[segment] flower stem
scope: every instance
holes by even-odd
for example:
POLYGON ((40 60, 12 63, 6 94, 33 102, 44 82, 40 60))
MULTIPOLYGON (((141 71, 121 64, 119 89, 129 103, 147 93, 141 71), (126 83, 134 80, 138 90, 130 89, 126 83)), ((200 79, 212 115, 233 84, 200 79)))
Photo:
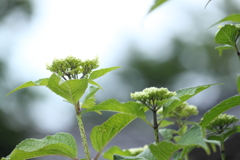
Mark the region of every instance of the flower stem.
POLYGON ((75 107, 76 111, 76 114, 78 115, 76 115, 78 123, 80 134, 84 150, 85 156, 86 156, 86 160, 91 160, 90 153, 89 149, 86 135, 82 119, 82 115, 81 113, 80 106, 79 102, 78 102, 75 107))
POLYGON ((156 144, 159 143, 159 137, 158 128, 159 126, 157 120, 157 111, 153 110, 153 125, 155 140, 156 144))
POLYGON ((221 147, 220 145, 221 151, 221 160, 225 160, 225 153, 224 140, 221 140, 221 147))

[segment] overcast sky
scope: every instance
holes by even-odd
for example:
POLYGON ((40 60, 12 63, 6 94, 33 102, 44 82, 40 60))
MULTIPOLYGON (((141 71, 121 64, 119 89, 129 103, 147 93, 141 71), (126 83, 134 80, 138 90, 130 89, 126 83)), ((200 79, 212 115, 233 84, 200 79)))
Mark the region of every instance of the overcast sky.
MULTIPOLYGON (((48 77, 51 74, 45 68, 46 63, 51 63, 54 58, 63 58, 67 56, 72 55, 82 59, 93 58, 97 55, 100 59, 101 67, 110 67, 117 63, 119 64, 118 59, 129 41, 133 38, 139 43, 142 48, 147 50, 152 49, 154 52, 154 47, 159 44, 155 40, 164 39, 163 43, 169 43, 166 34, 170 31, 174 33, 179 29, 189 27, 188 22, 189 16, 184 11, 185 8, 196 10, 201 14, 206 17, 210 14, 216 14, 214 11, 217 0, 213 1, 209 4, 207 9, 203 9, 208 0, 173 0, 166 3, 158 9, 150 14, 147 13, 154 0, 94 0, 90 1, 76 0, 67 1, 61 0, 33 0, 34 4, 34 13, 31 21, 21 27, 22 32, 13 31, 15 47, 11 49, 10 63, 9 65, 12 70, 18 70, 16 74, 21 75, 22 82, 48 77), (175 27, 175 31, 170 29, 175 27)), ((39 131, 46 130, 54 132, 61 130, 63 126, 66 126, 75 120, 73 111, 71 107, 66 108, 60 97, 54 95, 46 89, 41 89, 37 86, 37 90, 41 90, 48 95, 48 101, 34 106, 29 112, 39 114, 33 114, 33 119, 39 127, 39 131), (72 117, 62 119, 62 115, 68 113, 73 116, 72 117), (53 113, 49 109, 54 111, 53 113), (42 118, 43 114, 45 118, 42 118)), ((212 22, 219 20, 217 16, 212 22)), ((208 23, 206 28, 212 24, 208 23)), ((218 15, 219 17, 224 15, 218 15)))

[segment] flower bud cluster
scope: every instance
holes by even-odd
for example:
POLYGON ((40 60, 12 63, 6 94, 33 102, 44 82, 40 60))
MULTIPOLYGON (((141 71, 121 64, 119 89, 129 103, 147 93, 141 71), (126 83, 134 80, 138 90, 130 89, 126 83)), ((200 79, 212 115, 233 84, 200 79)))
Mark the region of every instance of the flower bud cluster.
MULTIPOLYGON (((166 116, 167 117, 171 118, 175 118, 176 117, 180 119, 187 118, 193 115, 197 115, 198 114, 198 110, 196 106, 192 105, 190 105, 186 102, 183 103, 179 106, 177 107, 166 116)), ((158 114, 162 114, 162 110, 160 110, 159 109, 158 114)))
POLYGON ((156 102, 159 101, 165 100, 172 97, 176 95, 176 92, 172 92, 170 91, 166 88, 162 88, 150 87, 151 88, 147 88, 140 92, 131 93, 131 98, 142 103, 146 105, 154 106, 158 103, 156 102))
POLYGON ((92 72, 92 70, 97 68, 98 66, 99 68, 99 63, 98 58, 92 59, 94 60, 89 60, 83 61, 79 59, 72 56, 69 56, 64 59, 54 59, 51 65, 47 65, 47 70, 49 70, 54 73, 56 73, 64 79, 67 80, 66 78, 71 79, 79 79, 78 75, 81 74, 83 75, 80 78, 80 79, 85 77, 87 75, 92 72))
POLYGON ((219 116, 215 118, 212 122, 208 124, 206 128, 210 130, 215 131, 219 134, 224 132, 227 128, 228 129, 229 126, 238 122, 238 118, 235 116, 234 115, 220 114, 219 116))

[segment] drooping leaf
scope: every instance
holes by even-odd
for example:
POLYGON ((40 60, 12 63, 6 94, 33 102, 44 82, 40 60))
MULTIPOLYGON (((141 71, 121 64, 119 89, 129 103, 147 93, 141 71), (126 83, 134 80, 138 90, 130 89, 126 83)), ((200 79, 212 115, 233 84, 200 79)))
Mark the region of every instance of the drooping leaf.
POLYGON ((71 159, 76 159, 77 157, 77 145, 75 140, 73 136, 67 133, 57 133, 57 134, 50 136, 48 136, 42 139, 27 139, 23 141, 19 144, 16 147, 8 157, 1 159, 4 160, 23 160, 42 156, 55 155, 59 155, 67 157, 71 159))
POLYGON ((154 4, 152 5, 149 11, 149 14, 151 12, 161 5, 165 2, 169 0, 155 0, 154 4))
POLYGON ((118 113, 109 118, 107 121, 100 125, 93 128, 91 132, 90 137, 92 144, 93 148, 98 152, 101 152, 114 136, 115 136, 125 127, 137 117, 129 114, 118 113))
POLYGON ((115 153, 114 157, 114 160, 156 160, 156 159, 152 153, 151 152, 149 148, 146 148, 145 150, 138 155, 136 156, 128 156, 116 155, 115 153))
POLYGON ((124 156, 118 155, 114 155, 114 160, 148 160, 150 159, 142 158, 144 157, 130 156, 124 156))
POLYGON ((220 20, 209 27, 210 28, 222 22, 229 21, 233 22, 240 23, 240 14, 232 14, 230 15, 229 15, 226 17, 220 20))
POLYGON ((100 77, 104 75, 109 72, 119 68, 121 67, 109 67, 111 68, 106 68, 93 71, 90 75, 89 80, 90 81, 91 81, 100 77))
POLYGON ((210 145, 212 149, 213 152, 216 152, 217 150, 216 145, 219 146, 221 145, 221 142, 214 140, 205 139, 204 141, 210 145))
POLYGON ((223 49, 224 50, 234 49, 232 50, 236 49, 232 46, 228 45, 221 45, 223 46, 218 46, 214 48, 217 49, 219 53, 219 56, 222 56, 223 49))
POLYGON ((144 112, 143 105, 139 103, 131 101, 125 103, 121 103, 118 101, 114 99, 111 99, 107 100, 98 104, 91 108, 84 111, 83 112, 83 113, 93 111, 110 111, 123 113, 136 116, 142 119, 146 119, 146 116, 144 112))
POLYGON ((32 82, 34 81, 29 81, 19 86, 10 92, 5 96, 7 96, 16 91, 20 89, 34 86, 46 86, 48 83, 48 78, 42 78, 44 79, 39 79, 39 80, 32 82))
POLYGON ((90 92, 88 93, 84 99, 81 107, 84 108, 90 108, 94 106, 95 104, 95 94, 99 89, 99 88, 94 86, 90 86, 90 92))
POLYGON ((221 102, 204 114, 204 115, 200 123, 199 123, 201 127, 205 128, 207 125, 219 115, 224 112, 236 106, 240 105, 240 96, 238 95, 236 96, 234 96, 227 99, 221 102))
POLYGON ((156 159, 157 160, 169 160, 173 154, 175 152, 182 148, 183 146, 176 144, 173 143, 168 141, 162 140, 164 141, 162 141, 156 145, 154 144, 152 144, 149 146, 150 150, 156 159))
POLYGON ((177 95, 175 96, 179 99, 173 99, 165 104, 163 108, 163 115, 166 115, 180 105, 184 102, 186 101, 197 94, 206 89, 210 87, 215 85, 219 85, 219 83, 217 84, 213 84, 205 85, 194 87, 187 88, 178 90, 176 93, 177 95))
POLYGON ((84 93, 87 88, 88 84, 88 80, 86 79, 76 79, 64 81, 62 81, 61 77, 55 74, 51 74, 53 75, 49 78, 49 81, 47 85, 48 88, 58 95, 64 98, 69 102, 73 104, 76 104, 84 93))
POLYGON ((100 87, 98 88, 103 89, 99 84, 94 81, 90 81, 87 83, 100 87))
POLYGON ((123 150, 118 147, 118 146, 114 146, 112 147, 105 152, 104 151, 103 158, 110 160, 113 160, 113 155, 116 154, 124 156, 131 156, 131 153, 127 150, 123 150))
POLYGON ((239 28, 235 25, 227 24, 225 25, 219 29, 217 33, 216 32, 215 41, 216 43, 224 45, 229 45, 235 48, 236 37, 239 33, 238 34, 239 28))
POLYGON ((200 126, 196 124, 196 125, 193 126, 188 130, 186 132, 181 138, 178 142, 177 144, 184 146, 189 146, 187 147, 195 146, 199 146, 203 148, 208 152, 208 148, 207 145, 204 140, 205 138, 202 133, 202 129, 201 126, 200 126))

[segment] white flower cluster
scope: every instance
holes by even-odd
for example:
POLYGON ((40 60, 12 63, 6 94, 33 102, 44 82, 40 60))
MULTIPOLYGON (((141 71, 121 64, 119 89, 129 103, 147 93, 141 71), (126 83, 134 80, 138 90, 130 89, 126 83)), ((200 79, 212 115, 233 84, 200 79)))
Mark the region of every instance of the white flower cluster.
POLYGON ((166 99, 167 99, 176 95, 176 92, 171 92, 166 88, 160 87, 162 88, 151 87, 149 88, 147 88, 140 92, 131 93, 131 98, 138 101, 142 102, 146 102, 150 100, 161 100, 159 101, 166 99))

